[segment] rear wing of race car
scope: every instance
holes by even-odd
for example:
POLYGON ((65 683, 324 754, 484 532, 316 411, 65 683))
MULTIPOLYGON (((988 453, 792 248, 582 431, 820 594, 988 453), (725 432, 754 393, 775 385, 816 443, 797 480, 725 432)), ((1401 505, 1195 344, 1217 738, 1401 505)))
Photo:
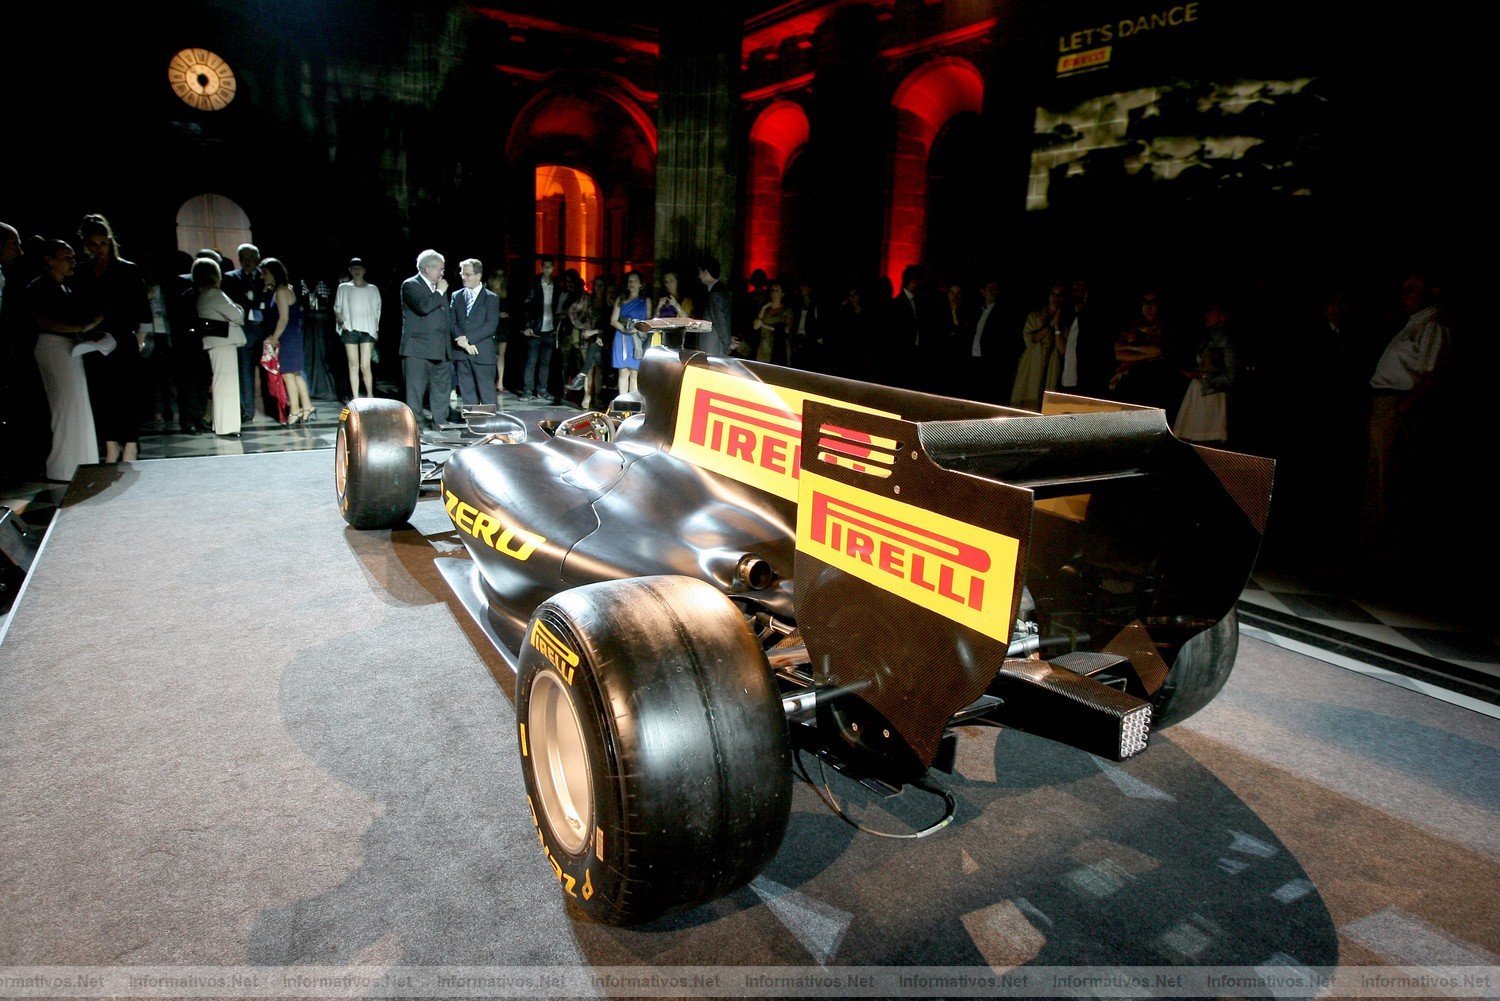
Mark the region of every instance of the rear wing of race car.
POLYGON ((1182 645, 1228 615, 1249 576, 1265 525, 1271 486, 1271 460, 1190 445, 1173 438, 1161 411, 1050 393, 1042 415, 1010 411, 983 418, 918 422, 811 398, 803 405, 797 507, 795 594, 798 621, 819 690, 862 700, 877 712, 874 725, 899 737, 910 751, 905 768, 914 774, 935 762, 945 728, 968 712, 1120 759, 1144 748, 1152 696, 1160 690, 1182 645))

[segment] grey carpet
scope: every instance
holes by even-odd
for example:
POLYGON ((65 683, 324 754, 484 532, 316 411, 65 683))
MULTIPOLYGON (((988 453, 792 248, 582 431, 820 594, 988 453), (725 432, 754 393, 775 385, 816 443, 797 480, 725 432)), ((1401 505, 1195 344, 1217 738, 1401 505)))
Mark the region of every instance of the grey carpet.
MULTIPOLYGON (((530 825, 517 766, 509 673, 447 592, 431 561, 459 547, 440 505, 423 500, 409 530, 357 533, 335 512, 327 451, 164 461, 87 472, 60 513, 0 655, 0 964, 102 964, 729 965, 1301 964, 1410 961, 1411 941, 1457 942, 1479 957, 1500 951, 1489 888, 1496 884, 1495 785, 1500 749, 1495 722, 1251 640, 1222 699, 1121 767, 1011 731, 970 730, 949 783, 961 805, 954 825, 925 841, 888 841, 853 832, 799 783, 788 840, 760 880, 730 897, 637 930, 570 922, 530 825)), ((895 829, 935 819, 940 805, 916 791, 886 802, 834 776, 835 791, 866 824, 895 829)))

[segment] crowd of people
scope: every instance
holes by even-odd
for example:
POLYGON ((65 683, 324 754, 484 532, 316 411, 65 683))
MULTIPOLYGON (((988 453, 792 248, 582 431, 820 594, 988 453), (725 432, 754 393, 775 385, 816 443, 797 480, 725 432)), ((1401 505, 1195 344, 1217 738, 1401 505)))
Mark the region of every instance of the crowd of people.
MULTIPOLYGON (((1133 295, 1099 294, 1087 277, 1045 283, 1032 306, 1021 308, 998 274, 974 283, 937 280, 920 264, 905 268, 899 289, 877 278, 816 285, 756 274, 732 283, 712 256, 649 273, 596 274, 591 281, 549 259, 509 272, 465 257, 451 289, 444 255, 426 249, 399 288, 399 390, 376 380, 385 296, 356 257, 330 298, 333 328, 347 364, 328 366, 339 396, 398 395, 432 426, 459 420, 452 406, 521 400, 603 407, 618 394, 635 392, 642 356, 658 343, 1034 410, 1050 390, 1161 408, 1180 439, 1276 455, 1282 462, 1280 489, 1321 497, 1315 507, 1362 511, 1363 541, 1381 551, 1402 549, 1413 516, 1412 475, 1443 425, 1446 377, 1454 368, 1454 339, 1440 284, 1424 273, 1408 274, 1385 304, 1332 288, 1320 300, 1184 293, 1147 285, 1133 295), (639 321, 672 316, 707 318, 714 329, 700 340, 638 329, 639 321)), ((143 422, 176 418, 181 433, 234 436, 260 412, 292 425, 316 416, 309 360, 317 349, 304 324, 319 296, 294 283, 286 265, 248 243, 237 247, 233 269, 216 250, 204 249, 177 274, 158 278, 125 258, 108 220, 91 214, 79 223, 75 241, 22 237, 0 223, 0 323, 5 331, 12 411, 25 407, 28 370, 51 418, 46 477, 65 482, 81 463, 131 461, 143 422)))
POLYGON ((5 433, 21 454, 6 464, 27 465, 26 431, 44 427, 50 432, 43 459, 36 448, 38 465, 50 481, 69 482, 80 464, 135 460, 141 428, 176 420, 180 433, 239 438, 243 424, 257 416, 257 400, 283 424, 298 424, 316 415, 306 375, 301 298, 284 264, 247 243, 237 249, 237 267, 226 270, 224 256, 212 249, 177 256, 176 267, 148 269, 125 257, 109 220, 91 213, 80 221, 74 242, 58 238, 22 238, 12 225, 0 223, 0 322, 5 354, 5 433))

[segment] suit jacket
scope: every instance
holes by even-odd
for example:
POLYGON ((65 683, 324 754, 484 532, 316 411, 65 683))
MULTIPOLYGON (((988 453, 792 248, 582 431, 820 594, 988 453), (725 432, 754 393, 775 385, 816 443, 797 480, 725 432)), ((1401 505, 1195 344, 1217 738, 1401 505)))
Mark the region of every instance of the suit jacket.
POLYGON ((251 336, 256 335, 264 316, 264 312, 269 302, 269 297, 263 283, 261 271, 257 269, 248 272, 238 268, 223 273, 221 288, 231 301, 245 309, 245 320, 244 327, 251 336), (251 319, 251 310, 258 310, 261 319, 251 319))
POLYGON ((951 325, 951 317, 944 301, 929 292, 919 292, 910 301, 904 290, 898 290, 890 302, 890 335, 893 341, 891 347, 898 356, 904 356, 917 349, 924 355, 937 355, 948 342, 947 332, 951 325))
POLYGON ((1076 346, 1078 382, 1076 387, 1061 387, 1065 390, 1092 396, 1103 396, 1107 391, 1108 383, 1117 365, 1114 355, 1114 345, 1119 330, 1091 297, 1084 309, 1066 317, 1062 328, 1064 333, 1068 332, 1075 316, 1079 324, 1079 333, 1076 346))
POLYGON ((956 346, 960 357, 971 359, 975 337, 980 336, 980 356, 987 367, 997 367, 1004 355, 1015 353, 1012 341, 1013 331, 1001 332, 1006 325, 1002 317, 1002 309, 998 302, 990 308, 982 333, 978 330, 979 320, 985 315, 982 303, 964 325, 960 338, 961 343, 956 346))
POLYGON ((451 347, 451 325, 448 300, 445 294, 432 289, 425 278, 419 273, 405 280, 401 287, 403 323, 399 352, 402 357, 414 357, 434 361, 448 360, 451 347))
POLYGON ((731 304, 728 284, 723 278, 714 283, 708 293, 705 317, 712 325, 713 330, 709 333, 699 335, 699 349, 709 353, 727 356, 731 334, 731 304))
POLYGON ((471 310, 466 309, 466 290, 461 286, 450 298, 451 337, 455 342, 461 335, 480 350, 476 356, 455 345, 451 349, 451 360, 468 360, 478 364, 497 365, 497 331, 499 323, 500 304, 499 297, 492 291, 482 286, 476 290, 477 297, 471 310))
POLYGON ((555 275, 552 284, 552 328, 550 332, 543 333, 542 315, 545 301, 541 276, 534 277, 530 285, 526 301, 526 325, 540 338, 555 346, 565 318, 567 305, 565 283, 561 277, 555 275))

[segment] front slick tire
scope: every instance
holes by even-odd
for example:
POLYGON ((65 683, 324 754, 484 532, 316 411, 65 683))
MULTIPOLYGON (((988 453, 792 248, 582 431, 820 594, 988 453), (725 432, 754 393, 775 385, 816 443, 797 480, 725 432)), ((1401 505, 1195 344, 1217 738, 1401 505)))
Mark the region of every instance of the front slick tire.
POLYGON ((517 712, 524 779, 538 838, 569 903, 589 917, 608 924, 637 924, 718 898, 748 883, 777 852, 788 825, 792 789, 788 733, 777 687, 760 647, 736 607, 712 586, 692 578, 661 576, 596 583, 561 592, 538 608, 528 627, 519 660, 517 712))
POLYGON ((420 493, 420 432, 411 410, 400 401, 371 398, 355 398, 341 412, 335 447, 335 489, 340 511, 347 523, 358 529, 393 528, 406 522, 413 513, 420 493))

